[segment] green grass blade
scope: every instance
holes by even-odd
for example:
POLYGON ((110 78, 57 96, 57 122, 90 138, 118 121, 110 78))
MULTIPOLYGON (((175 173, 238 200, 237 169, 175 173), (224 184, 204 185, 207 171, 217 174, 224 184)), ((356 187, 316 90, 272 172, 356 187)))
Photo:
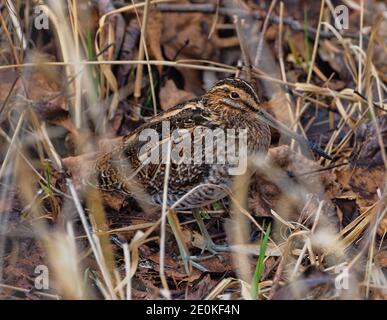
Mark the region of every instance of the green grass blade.
POLYGON ((254 299, 258 297, 259 291, 259 282, 261 278, 264 268, 264 260, 269 238, 271 229, 271 224, 269 223, 268 227, 264 235, 263 234, 261 235, 260 250, 255 272, 253 278, 251 288, 251 295, 254 299))

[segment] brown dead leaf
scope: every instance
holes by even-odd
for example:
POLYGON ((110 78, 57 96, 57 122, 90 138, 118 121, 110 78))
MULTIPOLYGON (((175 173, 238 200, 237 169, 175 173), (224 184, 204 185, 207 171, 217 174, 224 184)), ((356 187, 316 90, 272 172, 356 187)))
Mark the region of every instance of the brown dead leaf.
POLYGON ((383 237, 387 234, 387 219, 386 217, 382 219, 378 227, 378 230, 377 231, 380 236, 383 237))
POLYGON ((163 110, 166 110, 171 107, 177 104, 193 98, 195 98, 193 94, 177 88, 173 80, 169 79, 165 82, 165 85, 161 88, 160 93, 160 103, 163 110))
POLYGON ((84 129, 78 130, 75 126, 72 120, 69 112, 56 103, 48 102, 41 102, 33 104, 33 108, 41 120, 46 121, 51 124, 65 128, 68 132, 65 138, 65 145, 67 149, 70 153, 78 153, 76 152, 81 146, 81 151, 85 151, 82 149, 90 139, 92 133, 88 128, 84 129))
MULTIPOLYGON (((384 190, 386 178, 386 171, 383 160, 376 130, 372 121, 368 121, 357 128, 355 132, 354 145, 350 158, 351 166, 335 170, 335 174, 342 187, 342 191, 340 195, 340 199, 354 199, 360 211, 364 211, 364 209, 374 205, 376 201, 380 201, 377 193, 377 189, 384 190)), ((377 119, 384 145, 387 146, 387 115, 380 115, 377 119)), ((378 235, 383 236, 387 231, 387 220, 385 217, 381 222, 378 228, 378 235)))
POLYGON ((360 209, 357 204, 356 200, 356 196, 351 198, 347 195, 342 195, 344 196, 338 196, 332 200, 335 204, 337 209, 337 213, 341 227, 345 227, 351 222, 358 217, 360 213, 360 209))
POLYGON ((234 267, 232 261, 232 257, 230 253, 222 253, 220 257, 215 257, 201 261, 200 264, 210 271, 212 273, 223 273, 228 271, 232 271, 234 267))
MULTIPOLYGON (((371 120, 358 128, 355 132, 355 144, 350 158, 351 166, 336 170, 335 173, 338 181, 342 186, 343 191, 341 197, 355 198, 360 207, 368 207, 375 203, 378 199, 377 192, 378 188, 383 190, 386 180, 386 171, 382 157, 380 147, 375 128, 371 120)), ((382 115, 377 118, 377 120, 385 147, 387 146, 387 115, 382 115)))
MULTIPOLYGON (((53 125, 65 128, 68 132, 65 141, 65 145, 68 151, 73 152, 76 148, 76 144, 83 144, 84 141, 88 140, 91 133, 87 130, 80 132, 75 128, 68 110, 68 100, 64 93, 63 86, 60 81, 62 79, 61 72, 59 67, 46 67, 42 66, 32 72, 26 73, 16 82, 5 109, 1 114, 0 123, 8 116, 8 112, 16 110, 20 112, 28 106, 32 106, 32 109, 41 120, 53 125)), ((11 72, 0 72, 0 76, 6 76, 0 85, 0 99, 5 99, 10 91, 17 75, 11 72)), ((54 57, 41 53, 38 51, 34 51, 26 57, 26 61, 38 64, 41 62, 54 61, 54 57)), ((0 100, 0 103, 4 102, 0 100)))
POLYGON ((164 13, 163 20, 163 33, 161 38, 161 42, 164 48, 166 56, 170 59, 172 59, 180 49, 184 47, 179 58, 192 59, 209 59, 214 52, 211 43, 208 39, 208 33, 206 29, 211 23, 211 18, 207 15, 200 13, 164 13), (189 42, 187 46, 186 43, 187 39, 189 42))
POLYGON ((376 255, 375 259, 378 265, 383 268, 387 268, 387 251, 381 251, 376 255))
POLYGON ((193 288, 190 288, 188 296, 186 298, 190 300, 203 300, 211 291, 216 285, 218 281, 211 278, 211 274, 203 274, 200 278, 195 281, 192 287, 193 288))
MULTIPOLYGON (((163 14, 159 11, 155 9, 151 8, 149 12, 149 17, 147 29, 147 43, 149 55, 150 59, 163 61, 164 59, 161 48, 161 39, 163 24, 163 14)), ((157 68, 161 76, 163 66, 159 65, 157 68)))
MULTIPOLYGON (((28 104, 26 103, 32 101, 32 107, 42 119, 59 117, 60 119, 68 112, 68 103, 67 99, 62 92, 62 87, 60 81, 62 79, 60 67, 44 67, 42 66, 32 72, 27 73, 21 78, 17 72, 6 70, 0 71, 0 76, 1 80, 0 87, 0 105, 4 102, 9 93, 11 93, 5 110, 2 109, 0 123, 8 116, 9 111, 24 110, 28 104), (58 114, 55 116, 56 111, 58 114)), ((26 56, 26 62, 39 64, 41 62, 46 62, 55 61, 54 57, 34 51, 26 56)))
MULTIPOLYGON (((120 13, 116 13, 108 16, 103 27, 103 31, 101 34, 99 48, 103 50, 110 46, 108 50, 103 53, 104 58, 107 60, 115 60, 118 56, 124 37, 125 31, 125 27, 126 23, 123 17, 120 13)), ((109 12, 110 12, 116 9, 112 0, 98 0, 97 5, 100 17, 109 12)))
POLYGON ((288 41, 291 42, 294 47, 297 54, 301 56, 305 59, 306 52, 305 45, 304 34, 302 33, 293 33, 295 34, 291 34, 291 36, 288 41))
POLYGON ((255 216, 266 217, 270 217, 271 215, 270 210, 278 201, 280 190, 272 183, 264 179, 260 175, 254 174, 253 181, 250 186, 249 196, 248 201, 248 205, 249 211, 253 212, 255 216))
MULTIPOLYGON (((208 37, 212 21, 212 17, 208 15, 200 13, 163 13, 163 32, 161 38, 162 47, 167 60, 174 60, 177 54, 179 60, 191 59, 210 60, 215 53, 215 45, 208 37)), ((202 94, 202 76, 200 71, 188 68, 177 68, 184 78, 184 90, 192 93, 196 95, 202 94)))
MULTIPOLYGON (((36 266, 48 263, 45 260, 45 252, 35 239, 27 238, 25 239, 21 239, 18 243, 18 250, 13 251, 17 254, 17 257, 12 254, 6 256, 4 260, 3 283, 11 285, 19 288, 31 290, 34 288, 34 284, 33 280, 36 276, 35 271, 36 266)), ((8 298, 15 293, 12 289, 2 289, 0 292, 0 298, 4 297, 8 298)), ((36 299, 38 296, 33 293, 27 293, 28 299, 36 299)))
POLYGON ((345 60, 343 49, 342 50, 341 45, 332 40, 328 39, 325 39, 320 42, 319 50, 318 48, 319 55, 323 61, 328 62, 330 66, 340 77, 340 79, 346 82, 351 79, 351 75, 346 65, 345 60))
POLYGON ((205 240, 203 236, 199 233, 195 231, 193 233, 193 237, 192 244, 193 246, 200 249, 204 249, 205 247, 205 240))
POLYGON ((289 125, 291 125, 292 121, 291 122, 292 116, 291 111, 292 109, 289 102, 286 97, 284 93, 285 92, 279 92, 275 94, 274 94, 272 98, 269 102, 264 104, 264 108, 269 112, 275 116, 280 122, 289 125))
POLYGON ((357 202, 360 207, 369 207, 378 199, 377 194, 377 189, 382 187, 385 181, 384 178, 385 170, 381 167, 377 167, 372 169, 360 168, 344 168, 335 172, 338 182, 343 186, 343 191, 340 196, 342 198, 346 197, 350 199, 355 198, 357 202))
MULTIPOLYGON (((354 147, 350 159, 352 166, 357 167, 369 168, 373 168, 381 166, 384 166, 380 146, 378 139, 378 134, 374 125, 374 121, 368 121, 357 128, 355 132, 355 138, 354 147)), ((385 150, 387 151, 387 114, 377 116, 377 119, 376 119, 384 145, 385 150)))
MULTIPOLYGON (((133 18, 126 27, 122 47, 120 53, 119 60, 124 61, 128 61, 133 60, 138 45, 138 41, 141 32, 139 24, 137 19, 133 18)), ((132 64, 122 64, 117 67, 117 79, 121 88, 128 80, 129 75, 131 70, 132 70, 133 66, 132 64)))
MULTIPOLYGON (((182 263, 178 261, 176 261, 169 255, 165 255, 164 259, 165 269, 165 273, 167 277, 172 277, 177 281, 187 281, 187 280, 189 276, 183 271, 182 270, 182 263)), ((153 262, 154 262, 153 267, 156 272, 160 272, 160 254, 157 252, 145 257, 153 262)), ((199 276, 196 272, 196 278, 199 276)), ((190 278, 192 282, 193 280, 195 280, 190 278)))

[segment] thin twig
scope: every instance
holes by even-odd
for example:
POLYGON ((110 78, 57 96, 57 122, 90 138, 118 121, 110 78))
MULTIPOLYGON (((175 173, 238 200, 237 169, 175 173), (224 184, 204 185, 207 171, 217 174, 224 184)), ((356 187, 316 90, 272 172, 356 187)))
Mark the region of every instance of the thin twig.
POLYGON ((265 19, 263 25, 262 30, 259 36, 259 39, 255 57, 254 64, 257 67, 259 67, 259 64, 262 52, 263 47, 264 39, 265 34, 269 25, 270 17, 275 6, 277 2, 277 0, 272 0, 265 19))
POLYGON ((91 61, 87 61, 83 61, 75 62, 52 62, 32 63, 14 64, 4 65, 0 66, 0 70, 3 70, 17 68, 23 68, 32 67, 39 68, 43 66, 62 66, 85 65, 123 65, 128 64, 133 65, 138 64, 165 65, 163 66, 181 67, 192 68, 192 69, 212 71, 216 72, 233 73, 237 72, 237 68, 230 66, 228 68, 195 64, 182 63, 178 61, 151 60, 148 61, 144 60, 133 60, 129 61, 111 60, 91 61))
POLYGON ((364 0, 360 0, 360 8, 361 6, 360 13, 360 22, 359 41, 359 46, 360 50, 358 54, 358 76, 357 91, 360 93, 362 93, 362 59, 361 52, 360 52, 363 48, 363 34, 362 29, 363 31, 364 13, 364 0))
MULTIPOLYGON (((150 0, 146 0, 143 14, 143 18, 141 28, 141 36, 140 43, 139 47, 138 60, 143 60, 146 43, 146 37, 148 22, 149 12, 150 0)), ((135 82, 134 93, 134 97, 138 100, 141 96, 143 69, 143 64, 138 64, 135 82)))
MULTIPOLYGON (((151 91, 154 115, 157 115, 157 110, 156 97, 154 85, 154 81, 153 79, 151 66, 148 62, 147 65, 149 80, 151 91)), ((149 61, 149 55, 146 43, 146 38, 141 36, 140 41, 142 41, 142 45, 141 48, 143 48, 146 60, 147 61, 149 61)), ((138 22, 142 30, 142 23, 144 23, 144 21, 141 23, 139 15, 137 10, 135 7, 135 11, 138 22)), ((134 95, 136 98, 137 73, 136 77, 134 89, 134 95)), ((142 85, 142 76, 139 81, 140 81, 142 85)), ((112 118, 113 114, 109 116, 112 118)), ((140 89, 140 95, 141 93, 141 87, 140 89)), ((147 7, 145 9, 149 10, 147 7)), ((142 64, 141 67, 142 69, 142 64)))
POLYGON ((30 290, 14 286, 1 283, 0 282, 0 287, 10 289, 12 290, 30 294, 32 294, 32 293, 40 296, 57 300, 60 300, 61 298, 60 296, 43 292, 42 292, 35 290, 30 290))
POLYGON ((320 12, 317 30, 316 36, 313 49, 312 55, 311 59, 308 73, 306 82, 309 84, 311 80, 312 73, 314 64, 316 59, 318 46, 319 45, 319 41, 321 30, 321 24, 324 13, 325 0, 321 0, 320 12))
POLYGON ((239 17, 235 16, 234 17, 234 22, 236 30, 237 35, 239 40, 241 52, 242 54, 242 60, 247 72, 247 80, 251 82, 251 65, 248 53, 247 52, 246 44, 241 31, 241 24, 245 21, 240 21, 239 17))

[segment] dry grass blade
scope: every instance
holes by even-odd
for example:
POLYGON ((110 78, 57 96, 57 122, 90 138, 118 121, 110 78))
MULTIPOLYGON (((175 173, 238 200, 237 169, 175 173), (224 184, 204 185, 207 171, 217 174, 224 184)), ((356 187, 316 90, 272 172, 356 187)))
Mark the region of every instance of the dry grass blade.
POLYGON ((98 240, 93 234, 90 227, 88 222, 76 191, 72 182, 70 179, 67 179, 67 183, 69 187, 70 193, 72 197, 78 213, 82 222, 83 226, 88 238, 89 243, 91 247, 101 272, 102 272, 103 277, 107 290, 110 299, 117 299, 113 286, 113 282, 105 261, 105 257, 103 255, 98 244, 98 240))

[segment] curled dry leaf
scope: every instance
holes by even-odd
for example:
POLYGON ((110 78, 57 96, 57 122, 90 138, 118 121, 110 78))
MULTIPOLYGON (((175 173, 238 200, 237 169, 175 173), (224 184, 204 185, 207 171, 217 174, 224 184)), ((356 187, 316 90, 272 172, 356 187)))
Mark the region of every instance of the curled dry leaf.
MULTIPOLYGON (((133 18, 126 27, 122 46, 119 57, 119 61, 129 61, 134 59, 137 46, 141 31, 137 18, 133 18)), ((121 88, 128 80, 129 74, 133 67, 133 64, 122 64, 117 67, 117 79, 121 88)))
POLYGON ((127 198, 127 196, 121 193, 115 192, 108 192, 98 191, 102 197, 102 203, 109 206, 111 208, 116 211, 118 211, 125 205, 127 198))

